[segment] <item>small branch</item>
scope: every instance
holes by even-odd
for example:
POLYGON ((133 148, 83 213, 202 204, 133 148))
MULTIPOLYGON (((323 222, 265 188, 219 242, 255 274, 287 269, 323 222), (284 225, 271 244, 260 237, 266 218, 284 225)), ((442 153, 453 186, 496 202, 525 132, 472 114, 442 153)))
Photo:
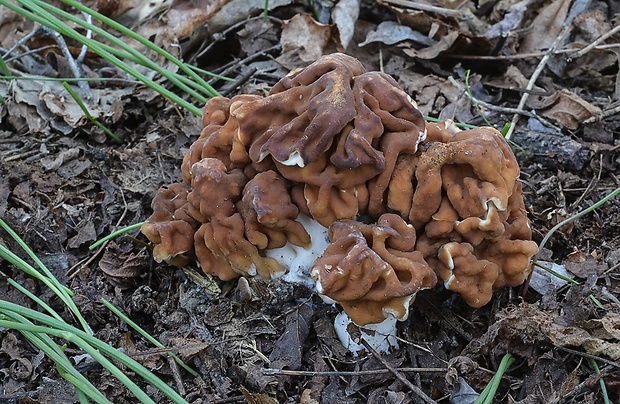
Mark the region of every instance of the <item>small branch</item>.
MULTIPOLYGON (((262 368, 262 375, 274 376, 279 375, 287 376, 308 377, 322 376, 329 377, 327 376, 347 377, 362 376, 379 375, 389 373, 392 371, 388 369, 364 370, 356 371, 299 371, 282 369, 262 368)), ((415 372, 418 373, 443 373, 447 372, 448 368, 395 368, 396 371, 407 373, 415 372)))
POLYGON ((460 83, 453 77, 449 77, 449 81, 456 87, 461 91, 465 92, 473 103, 482 106, 487 109, 497 112, 508 114, 519 114, 534 118, 540 121, 544 125, 548 127, 554 128, 560 130, 555 125, 538 115, 534 113, 516 108, 504 107, 494 105, 478 99, 469 92, 465 90, 464 86, 460 83))
MULTIPOLYGON (((522 111, 529 97, 529 91, 532 90, 536 81, 546 66, 549 60, 555 51, 557 47, 564 39, 570 31, 571 25, 565 21, 563 28, 557 36, 549 49, 543 57, 531 77, 526 87, 526 92, 524 92, 518 105, 517 110, 522 111)), ((509 129, 505 136, 506 140, 510 140, 521 115, 521 113, 516 113, 513 118, 509 129)))
MULTIPOLYGON (((71 53, 62 35, 58 32, 54 30, 44 27, 42 27, 43 31, 49 35, 55 40, 68 63, 71 70, 76 79, 82 78, 82 71, 71 54, 71 53)), ((88 100, 92 100, 93 96, 87 81, 82 80, 77 83, 80 89, 82 97, 86 98, 88 100)))
POLYGON ((597 113, 582 122, 582 124, 589 124, 601 121, 606 118, 617 114, 620 113, 620 105, 615 106, 615 107, 607 109, 600 113, 597 113))
POLYGON ((377 359, 400 381, 412 391, 420 400, 419 402, 423 402, 429 404, 436 404, 436 402, 429 397, 419 388, 412 383, 395 368, 380 355, 363 339, 360 339, 362 343, 369 352, 377 359))
MULTIPOLYGON (((442 55, 448 58, 463 60, 486 60, 490 61, 509 60, 518 60, 536 58, 545 56, 547 52, 534 52, 530 53, 527 53, 511 55, 497 55, 493 56, 485 55, 471 55, 449 54, 442 55)), ((564 54, 573 54, 582 50, 584 48, 567 48, 557 50, 552 53, 552 56, 564 54)), ((599 50, 606 50, 620 47, 620 43, 612 43, 603 45, 595 46, 594 49, 599 50)))
POLYGON ((589 52, 600 44, 607 39, 612 36, 619 32, 620 32, 620 25, 618 25, 605 34, 600 37, 589 45, 572 55, 568 57, 568 62, 569 62, 582 56, 589 52))
POLYGON ((593 355, 583 352, 567 348, 557 345, 554 344, 555 347, 559 349, 579 356, 584 358, 593 359, 597 361, 620 369, 620 363, 619 363, 615 361, 605 359, 598 356, 593 355))
MULTIPOLYGON (((76 59, 75 60, 78 65, 82 64, 87 52, 88 48, 86 45, 82 45, 82 47, 80 53, 76 59)), ((84 16, 85 20, 88 24, 92 24, 92 17, 91 15, 84 12, 82 12, 83 16, 84 16)), ((88 29, 86 33, 86 38, 90 40, 92 37, 92 30, 88 29)))
POLYGON ((402 0, 379 0, 379 3, 387 4, 391 4, 397 6, 433 13, 445 16, 453 17, 461 19, 466 19, 467 15, 462 11, 439 7, 426 4, 421 4, 414 1, 402 0))

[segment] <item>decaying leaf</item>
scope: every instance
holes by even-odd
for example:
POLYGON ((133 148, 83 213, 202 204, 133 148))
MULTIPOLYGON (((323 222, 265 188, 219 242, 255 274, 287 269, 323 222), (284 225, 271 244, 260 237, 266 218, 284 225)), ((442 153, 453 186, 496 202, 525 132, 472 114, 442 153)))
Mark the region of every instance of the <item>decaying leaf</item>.
POLYGON ((531 24, 531 28, 526 35, 521 44, 520 52, 525 53, 530 53, 548 49, 556 38, 561 29, 569 10, 572 0, 556 0, 558 1, 549 2, 547 6, 542 9, 531 24))
POLYGON ((241 391, 247 401, 248 404, 278 404, 277 400, 265 394, 259 393, 253 393, 248 390, 243 386, 239 386, 241 391))
POLYGON ((132 284, 136 277, 143 273, 148 266, 148 258, 146 252, 143 250, 137 253, 131 251, 127 252, 126 249, 120 246, 115 242, 110 242, 106 248, 103 255, 98 264, 99 268, 114 281, 121 286, 128 286, 132 284))
POLYGON ((401 75, 399 82, 404 89, 417 101, 419 110, 425 115, 435 116, 441 119, 451 119, 461 122, 469 122, 473 117, 471 109, 471 101, 463 91, 459 89, 449 81, 445 79, 431 74, 425 75, 411 72, 405 75, 401 75))
POLYGON ((599 108, 591 104, 576 94, 566 89, 563 89, 548 97, 538 96, 529 97, 527 104, 529 107, 537 109, 542 116, 549 118, 555 121, 562 127, 570 129, 577 129, 582 121, 602 112, 599 108))
POLYGON ((364 42, 360 43, 359 46, 362 47, 370 43, 376 42, 380 42, 387 45, 391 45, 406 41, 412 41, 421 45, 430 46, 437 42, 429 37, 406 26, 400 24, 394 21, 384 21, 379 24, 374 31, 369 32, 364 42))
MULTIPOLYGON (((61 83, 30 80, 17 80, 12 87, 12 96, 8 101, 8 106, 10 113, 10 122, 18 123, 21 118, 31 131, 46 132, 55 129, 66 134, 70 133, 75 129, 91 123, 80 106, 67 92, 61 83)), ((116 123, 122 116, 124 98, 133 93, 136 85, 128 85, 122 88, 110 87, 99 89, 92 89, 93 98, 86 106, 92 117, 107 123, 116 123)))
POLYGON ((283 53, 294 51, 298 51, 299 58, 303 61, 308 62, 316 60, 321 56, 330 52, 330 49, 336 49, 337 44, 334 41, 334 27, 330 25, 321 24, 316 21, 309 14, 299 14, 284 22, 281 38, 281 42, 283 53))
POLYGON ((355 28, 355 24, 359 16, 360 6, 360 0, 339 0, 334 7, 332 11, 332 19, 334 26, 335 24, 339 44, 342 49, 346 49, 351 41, 352 40, 355 28))
POLYGON ((609 357, 614 360, 620 359, 620 315, 615 313, 608 313, 600 319, 590 320, 581 323, 571 324, 557 324, 557 319, 553 314, 539 309, 535 304, 522 303, 521 305, 507 308, 498 313, 497 320, 483 336, 471 342, 463 353, 478 355, 497 349, 520 355, 533 364, 539 356, 535 353, 541 344, 548 344, 575 349, 581 349, 592 355, 609 357))
POLYGON ((277 368, 285 368, 295 370, 300 369, 302 362, 302 358, 303 346, 309 334, 313 311, 309 304, 304 304, 286 317, 286 328, 283 334, 276 342, 269 358, 271 362, 271 366, 277 368))
MULTIPOLYGON (((522 0, 522 1, 509 5, 509 8, 500 21, 491 26, 484 34, 488 38, 490 39, 499 37, 521 26, 524 15, 528 7, 532 2, 534 0, 522 0)), ((499 4, 496 8, 494 9, 499 9, 499 4)))

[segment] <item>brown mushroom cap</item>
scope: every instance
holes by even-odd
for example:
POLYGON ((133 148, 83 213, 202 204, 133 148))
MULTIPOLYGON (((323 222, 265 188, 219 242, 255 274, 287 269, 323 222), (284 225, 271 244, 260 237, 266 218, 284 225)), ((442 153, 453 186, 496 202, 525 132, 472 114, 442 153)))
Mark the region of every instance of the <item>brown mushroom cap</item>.
POLYGON ((271 170, 259 173, 247 183, 244 189, 242 201, 237 204, 237 208, 243 218, 246 229, 246 238, 259 249, 270 249, 282 247, 289 241, 298 246, 309 247, 311 243, 310 237, 303 225, 295 220, 299 213, 298 207, 292 203, 286 185, 285 180, 274 171, 271 170))
POLYGON ((385 212, 381 205, 383 194, 399 155, 416 153, 418 143, 423 139, 424 119, 410 99, 390 76, 375 72, 365 72, 357 60, 343 54, 334 54, 322 58, 306 68, 286 77, 271 90, 269 97, 231 106, 230 115, 238 122, 239 128, 236 138, 245 145, 255 170, 261 171, 275 164, 276 170, 291 183, 302 184, 307 207, 299 207, 325 226, 338 219, 353 219, 357 213, 366 214, 367 200, 356 201, 357 195, 367 196, 366 182, 375 178, 375 200, 370 199, 378 214, 385 212))
POLYGON ((316 282, 319 293, 327 296, 342 305, 348 316, 358 325, 382 322, 389 314, 400 320, 407 319, 409 306, 418 290, 433 287, 436 283, 436 275, 423 259, 421 254, 413 250, 416 239, 415 229, 398 216, 393 214, 383 214, 375 225, 368 225, 352 220, 342 220, 333 223, 329 230, 330 244, 321 258, 317 260, 311 270, 311 275, 316 282))
MULTIPOLYGON (((518 181, 519 169, 514 155, 499 132, 491 128, 480 128, 464 131, 456 131, 450 124, 444 125, 429 124, 426 147, 407 165, 405 161, 395 172, 395 177, 400 181, 411 181, 410 203, 401 195, 393 207, 400 207, 401 214, 407 214, 418 230, 424 232, 416 246, 444 282, 447 289, 457 291, 467 303, 478 308, 491 300, 493 290, 506 286, 520 285, 531 272, 530 260, 537 250, 536 244, 531 241, 531 232, 524 208, 520 182, 518 181)), ((396 190, 400 185, 392 183, 396 190)))
POLYGON ((310 269, 321 294, 339 302, 357 325, 380 322, 389 315, 404 320, 410 304, 418 290, 432 287, 439 276, 447 288, 459 292, 467 303, 477 307, 486 303, 498 287, 519 285, 531 271, 529 260, 536 250, 524 209, 517 161, 501 134, 491 127, 460 131, 452 121, 426 125, 415 104, 390 76, 376 72, 365 72, 358 60, 342 54, 332 54, 288 75, 275 85, 268 96, 244 95, 212 98, 204 107, 203 130, 184 158, 182 172, 185 185, 176 184, 159 192, 153 203, 154 212, 142 229, 155 245, 156 259, 174 262, 195 256, 204 271, 227 281, 241 275, 269 278, 283 273, 284 267, 270 255, 291 243, 304 248, 314 243, 298 215, 304 214, 329 229, 331 244, 310 269), (376 224, 365 224, 357 219, 362 216, 376 224))
POLYGON ((152 201, 152 208, 154 212, 144 223, 141 227, 142 232, 155 246, 153 250, 153 258, 158 262, 167 261, 174 265, 184 265, 189 262, 193 248, 193 234, 198 226, 198 222, 189 215, 187 197, 190 190, 184 183, 174 183, 160 189, 152 201))
MULTIPOLYGON (((201 233, 205 245, 215 257, 227 260, 234 271, 251 276, 258 274, 267 279, 283 271, 283 267, 272 258, 261 256, 258 247, 246 239, 246 227, 242 216, 236 209, 236 203, 241 197, 241 191, 244 187, 247 179, 240 169, 227 170, 223 162, 214 158, 204 158, 192 166, 190 171, 192 190, 188 196, 189 210, 193 217, 202 222, 201 233)), ((210 266, 205 263, 201 266, 210 266)))

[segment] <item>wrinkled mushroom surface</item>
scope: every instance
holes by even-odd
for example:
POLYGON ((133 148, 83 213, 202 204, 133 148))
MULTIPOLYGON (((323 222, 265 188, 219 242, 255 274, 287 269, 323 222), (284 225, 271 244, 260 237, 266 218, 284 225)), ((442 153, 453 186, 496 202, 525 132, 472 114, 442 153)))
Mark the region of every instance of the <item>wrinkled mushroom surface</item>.
POLYGON ((318 242, 310 234, 322 234, 307 228, 308 219, 329 228, 329 245, 308 268, 322 297, 339 303, 356 324, 378 323, 391 316, 401 320, 407 318, 409 306, 419 290, 434 287, 438 279, 475 308, 487 304, 496 288, 521 284, 531 271, 529 260, 536 251, 523 204, 517 159, 496 129, 486 127, 462 131, 449 121, 438 124, 427 124, 413 102, 389 75, 366 71, 356 58, 334 53, 286 76, 264 97, 253 95, 212 98, 204 108, 202 133, 185 156, 182 167, 183 183, 162 188, 153 201, 153 215, 144 223, 143 232, 155 245, 154 258, 178 265, 193 256, 205 272, 225 280, 256 275, 266 278, 281 276, 289 269, 278 257, 287 245, 310 250, 318 242))

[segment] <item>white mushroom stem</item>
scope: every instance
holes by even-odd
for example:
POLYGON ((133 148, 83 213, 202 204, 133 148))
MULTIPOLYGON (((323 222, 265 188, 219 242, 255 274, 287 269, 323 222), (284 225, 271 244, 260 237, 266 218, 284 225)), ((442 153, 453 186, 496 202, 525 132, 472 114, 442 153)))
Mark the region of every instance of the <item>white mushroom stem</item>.
POLYGON ((283 277, 283 280, 293 283, 302 284, 315 291, 315 283, 310 276, 309 272, 316 259, 322 255, 329 244, 328 229, 313 219, 303 214, 298 214, 297 221, 301 223, 309 234, 311 239, 311 244, 309 248, 300 247, 289 242, 284 246, 279 248, 265 250, 265 256, 276 259, 281 265, 287 269, 286 273, 283 277))
POLYGON ((346 348, 356 356, 361 351, 367 350, 360 340, 366 341, 370 347, 380 353, 388 353, 392 347, 394 349, 400 349, 396 337, 396 327, 397 319, 390 315, 381 323, 358 326, 349 318, 345 312, 341 312, 336 316, 334 324, 337 336, 345 348, 346 348), (358 336, 352 336, 351 332, 358 336))

